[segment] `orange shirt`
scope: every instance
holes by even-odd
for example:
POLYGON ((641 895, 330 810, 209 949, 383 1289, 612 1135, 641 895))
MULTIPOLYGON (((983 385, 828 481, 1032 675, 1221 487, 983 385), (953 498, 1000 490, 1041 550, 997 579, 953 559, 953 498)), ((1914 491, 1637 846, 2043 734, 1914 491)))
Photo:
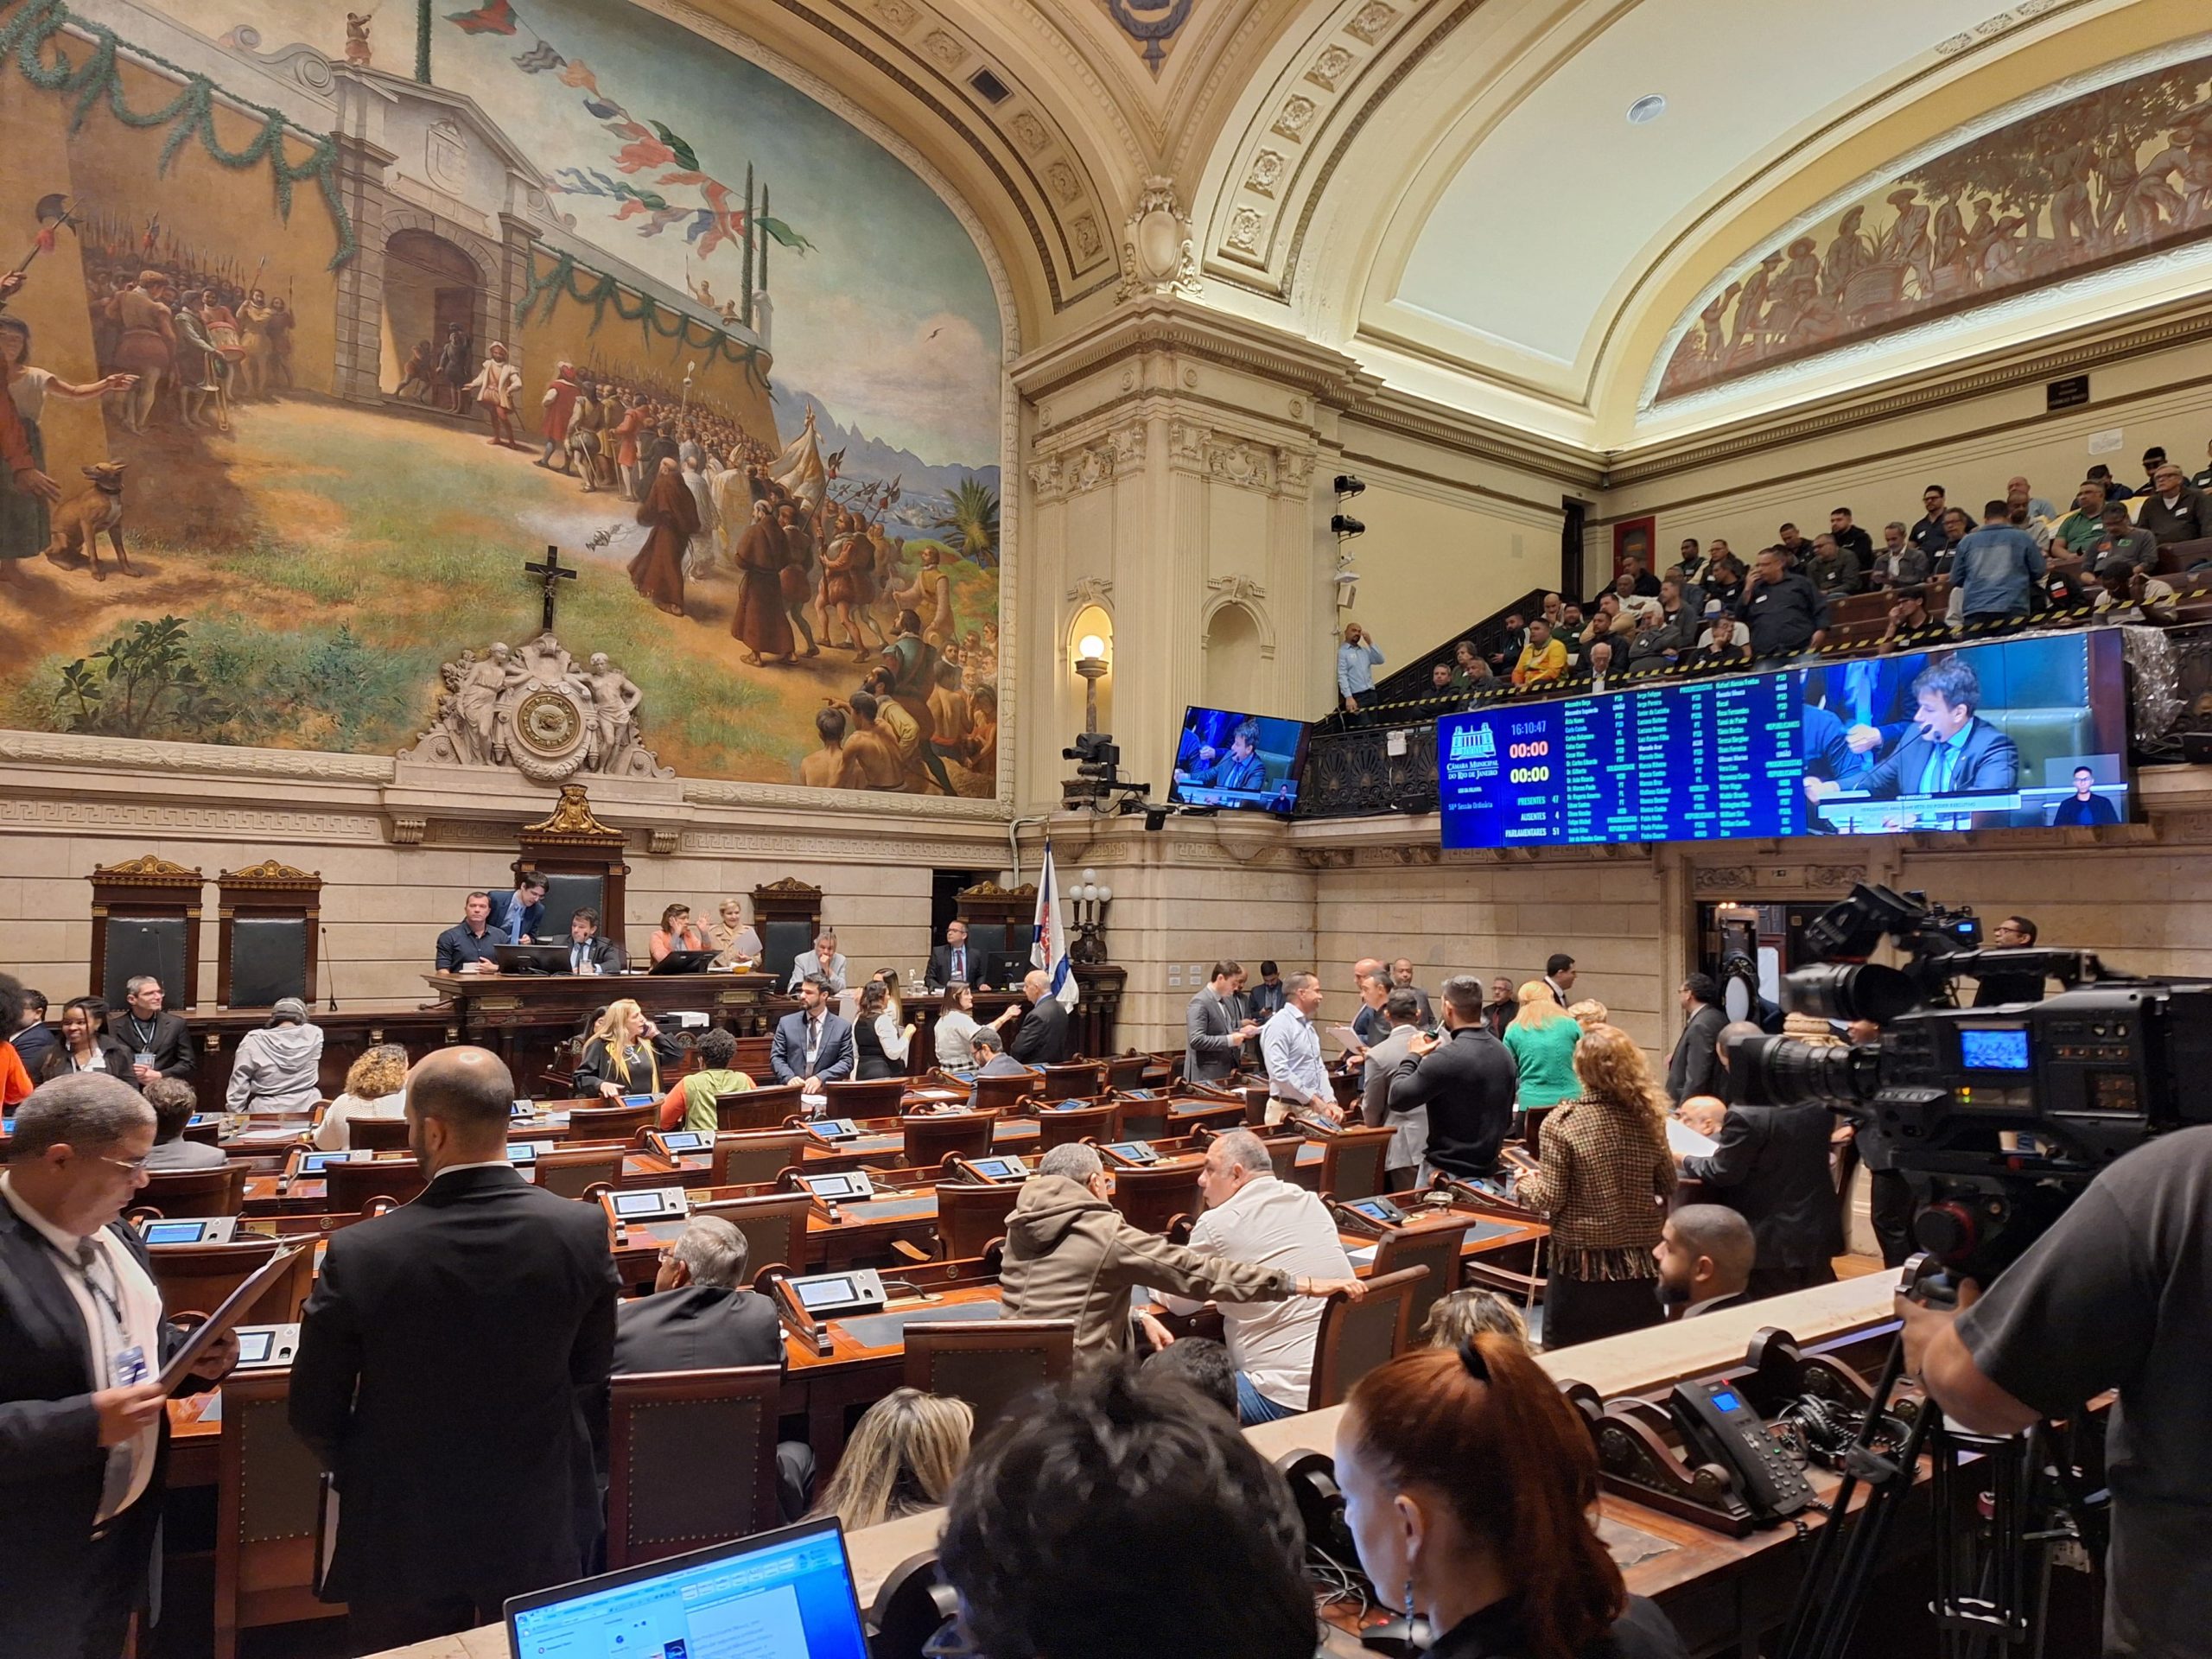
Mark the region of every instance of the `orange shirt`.
POLYGON ((32 1091, 33 1084, 20 1053, 12 1042, 0 1040, 0 1106, 12 1107, 23 1099, 32 1091))

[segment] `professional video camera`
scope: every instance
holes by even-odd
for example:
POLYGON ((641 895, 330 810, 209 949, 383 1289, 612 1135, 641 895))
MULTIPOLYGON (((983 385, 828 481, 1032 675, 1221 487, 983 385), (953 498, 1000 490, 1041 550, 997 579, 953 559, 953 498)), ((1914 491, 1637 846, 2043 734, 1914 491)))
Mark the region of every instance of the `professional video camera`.
POLYGON ((1869 1167, 1901 1171, 1914 1190, 1916 1240, 1947 1271, 1986 1283, 2037 1239, 2105 1166, 2156 1135, 2212 1119, 2212 984, 2144 979, 2107 972, 2092 952, 2031 948, 1980 950, 1973 915, 1927 904, 1923 895, 1862 885, 1807 929, 1805 940, 1823 963, 1789 976, 1784 1002, 1797 1012, 1878 1025, 1878 1041, 1828 1046, 1778 1036, 1737 1039, 1728 1056, 1739 1100, 1752 1103, 1821 1103, 1852 1120, 1869 1167), (2068 988, 2044 1001, 1975 1008, 1942 1007, 1960 975, 2056 977, 2068 988), (1909 957, 1904 969, 1865 959, 1885 936, 1909 957))

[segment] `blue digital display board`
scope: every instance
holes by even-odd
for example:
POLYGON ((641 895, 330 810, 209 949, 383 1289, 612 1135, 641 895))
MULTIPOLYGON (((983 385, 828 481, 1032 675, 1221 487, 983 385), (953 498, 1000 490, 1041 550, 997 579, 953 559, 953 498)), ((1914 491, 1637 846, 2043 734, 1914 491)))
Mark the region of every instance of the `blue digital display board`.
POLYGON ((2095 824, 2129 817, 2125 693, 2117 632, 2104 630, 1844 661, 1704 680, 1627 686, 1602 695, 1489 707, 1440 720, 1436 732, 1443 844, 1451 849, 1766 837, 2017 824, 2095 824))

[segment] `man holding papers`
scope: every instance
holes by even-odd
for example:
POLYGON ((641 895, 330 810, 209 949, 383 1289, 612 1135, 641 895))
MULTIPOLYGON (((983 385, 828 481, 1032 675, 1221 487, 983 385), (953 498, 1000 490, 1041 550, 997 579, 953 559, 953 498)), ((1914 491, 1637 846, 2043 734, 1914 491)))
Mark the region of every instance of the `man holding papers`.
MULTIPOLYGON (((64 1075, 38 1088, 16 1108, 6 1173, 0 1176, 0 1503, 37 1523, 17 1527, 0 1560, 0 1653, 107 1659, 122 1653, 130 1618, 148 1605, 149 1573, 162 1499, 168 1432, 160 1371, 186 1333, 166 1319, 142 1240, 118 1217, 142 1186, 156 1131, 155 1114, 134 1088, 103 1073, 64 1075)), ((191 1366, 183 1388, 197 1393, 225 1376, 237 1359, 237 1338, 226 1332, 191 1366)))

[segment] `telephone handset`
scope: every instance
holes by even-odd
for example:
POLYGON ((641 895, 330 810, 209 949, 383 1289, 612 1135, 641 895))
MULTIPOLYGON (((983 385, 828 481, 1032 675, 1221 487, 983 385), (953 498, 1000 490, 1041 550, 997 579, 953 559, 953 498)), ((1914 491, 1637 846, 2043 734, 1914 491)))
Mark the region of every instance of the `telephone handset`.
POLYGON ((1718 1464, 1729 1471, 1738 1496, 1761 1522, 1777 1521, 1798 1513, 1812 1503, 1812 1490, 1797 1462, 1774 1438, 1739 1389, 1727 1383, 1690 1381, 1676 1384, 1670 1398, 1670 1410, 1696 1459, 1718 1464))

